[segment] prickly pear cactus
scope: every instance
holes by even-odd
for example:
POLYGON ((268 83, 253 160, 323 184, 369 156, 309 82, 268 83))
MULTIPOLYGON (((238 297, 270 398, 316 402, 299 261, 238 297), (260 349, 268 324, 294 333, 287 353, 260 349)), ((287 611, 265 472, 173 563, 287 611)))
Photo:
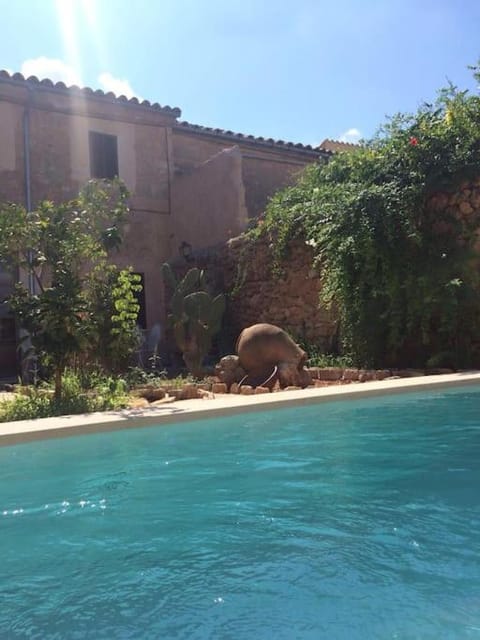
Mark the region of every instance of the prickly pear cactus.
POLYGON ((200 377, 202 373, 202 363, 211 346, 213 336, 220 330, 222 319, 225 309, 225 298, 222 293, 213 298, 207 291, 205 282, 204 273, 197 268, 191 268, 181 280, 177 280, 169 264, 165 262, 162 266, 163 277, 167 285, 173 292, 170 304, 171 308, 169 318, 178 348, 182 351, 183 358, 188 369, 192 375, 200 377))

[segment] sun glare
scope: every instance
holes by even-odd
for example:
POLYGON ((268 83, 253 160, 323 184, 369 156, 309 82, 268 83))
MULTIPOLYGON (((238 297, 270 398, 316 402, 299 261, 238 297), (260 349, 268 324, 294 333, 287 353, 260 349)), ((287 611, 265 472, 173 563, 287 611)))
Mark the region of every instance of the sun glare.
POLYGON ((71 0, 56 0, 55 4, 57 16, 65 54, 65 60, 67 64, 75 70, 76 74, 83 83, 82 63, 81 62, 75 16, 77 3, 71 0))
POLYGON ((82 29, 86 30, 91 50, 100 66, 104 66, 105 58, 100 33, 96 0, 55 0, 56 13, 64 50, 64 59, 67 65, 73 69, 80 80, 84 83, 84 72, 80 38, 82 29))

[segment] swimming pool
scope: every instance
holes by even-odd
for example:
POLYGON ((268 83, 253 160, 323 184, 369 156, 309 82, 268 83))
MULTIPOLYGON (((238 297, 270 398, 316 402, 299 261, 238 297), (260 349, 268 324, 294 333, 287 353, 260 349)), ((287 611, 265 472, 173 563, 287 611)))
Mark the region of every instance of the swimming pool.
POLYGON ((480 638, 480 391, 470 388, 313 405, 168 426, 37 442, 0 449, 0 638, 114 639, 123 638, 263 639, 480 638))

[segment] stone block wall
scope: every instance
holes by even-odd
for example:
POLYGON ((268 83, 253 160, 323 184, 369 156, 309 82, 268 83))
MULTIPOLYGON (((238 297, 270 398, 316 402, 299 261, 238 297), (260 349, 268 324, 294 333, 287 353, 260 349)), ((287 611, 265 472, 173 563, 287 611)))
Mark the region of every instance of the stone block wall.
MULTIPOLYGON (((264 241, 254 245, 249 243, 243 235, 209 249, 195 253, 190 265, 177 265, 180 272, 194 265, 205 269, 213 290, 230 294, 226 320, 233 342, 244 327, 260 322, 267 322, 278 325, 300 338, 328 352, 336 347, 338 324, 334 310, 328 310, 320 301, 321 282, 319 273, 312 266, 313 253, 310 247, 301 241, 292 243, 281 274, 275 274, 272 269, 272 253, 268 243, 264 241)), ((463 182, 455 191, 435 193, 427 203, 431 210, 440 212, 447 210, 458 217, 478 216, 480 212, 480 178, 463 182)), ((480 232, 479 228, 477 247, 480 256, 480 232)))
POLYGON ((242 235, 207 251, 196 253, 191 263, 187 265, 176 265, 177 272, 182 273, 192 266, 205 269, 211 288, 216 292, 229 293, 226 320, 227 328, 234 343, 241 329, 256 323, 266 322, 278 325, 296 337, 329 352, 335 344, 337 329, 336 313, 319 303, 321 284, 319 275, 312 267, 312 250, 305 243, 298 241, 292 244, 282 273, 276 275, 272 268, 272 253, 267 241, 252 245, 242 235))
MULTIPOLYGON (((480 256, 480 227, 478 225, 480 218, 480 176, 471 180, 461 182, 457 189, 451 192, 440 192, 436 193, 429 198, 427 205, 431 211, 441 214, 446 213, 474 227, 478 226, 477 234, 477 240, 475 246, 477 252, 480 256)), ((438 231, 442 233, 449 230, 445 226, 445 222, 438 221, 437 225, 438 231)))

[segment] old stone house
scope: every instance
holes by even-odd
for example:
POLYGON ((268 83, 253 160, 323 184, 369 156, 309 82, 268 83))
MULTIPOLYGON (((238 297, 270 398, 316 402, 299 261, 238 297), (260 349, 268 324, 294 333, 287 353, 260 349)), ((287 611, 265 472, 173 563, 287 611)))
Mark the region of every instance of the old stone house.
MULTIPOLYGON (((165 307, 160 267, 163 262, 179 256, 179 252, 215 246, 242 232, 250 219, 262 212, 268 199, 275 191, 289 183, 305 165, 329 157, 330 150, 251 136, 180 122, 180 109, 121 97, 88 88, 67 87, 63 84, 0 71, 0 203, 8 201, 22 203, 29 209, 42 199, 63 200, 73 197, 90 177, 109 178, 119 174, 131 192, 132 217, 121 252, 115 259, 120 266, 130 266, 143 277, 142 320, 146 329, 164 319, 165 307)), ((0 303, 0 378, 12 374, 16 367, 15 337, 16 328, 5 304, 0 303)), ((13 280, 6 274, 0 272, 0 302, 8 294, 13 280)))

